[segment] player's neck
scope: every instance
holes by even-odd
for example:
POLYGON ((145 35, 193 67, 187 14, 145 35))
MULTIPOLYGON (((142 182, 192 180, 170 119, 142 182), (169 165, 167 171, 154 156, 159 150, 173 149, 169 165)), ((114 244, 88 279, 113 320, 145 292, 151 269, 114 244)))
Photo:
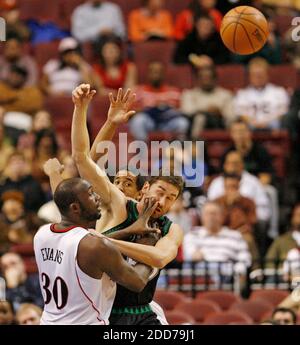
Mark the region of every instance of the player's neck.
POLYGON ((60 223, 56 224, 56 228, 59 230, 60 230, 71 227, 76 226, 82 227, 84 228, 88 228, 90 227, 88 223, 81 220, 75 221, 77 220, 71 220, 65 217, 62 217, 62 221, 60 223))

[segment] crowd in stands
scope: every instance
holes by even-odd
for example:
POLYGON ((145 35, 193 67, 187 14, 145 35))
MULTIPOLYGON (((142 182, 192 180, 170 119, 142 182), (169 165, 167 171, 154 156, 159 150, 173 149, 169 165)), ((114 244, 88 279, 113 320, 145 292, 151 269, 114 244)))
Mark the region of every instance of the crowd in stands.
MULTIPOLYGON (((253 0, 244 1, 216 0, 149 0, 123 1, 81 0, 40 2, 50 9, 41 16, 35 9, 39 0, 0 0, 0 14, 7 22, 7 40, 0 44, 0 275, 6 282, 6 301, 0 301, 0 324, 38 324, 43 306, 43 301, 33 257, 32 238, 42 224, 59 221, 59 214, 53 201, 48 177, 43 167, 48 159, 57 157, 63 165, 63 178, 76 177, 78 173, 70 152, 70 138, 72 109, 71 91, 81 83, 89 83, 97 92, 96 100, 89 113, 89 130, 93 138, 105 120, 109 92, 131 87, 137 95, 134 109, 138 112, 121 130, 128 133, 129 138, 148 142, 152 140, 204 140, 204 184, 197 188, 186 188, 169 214, 170 219, 182 226, 185 234, 184 242, 177 258, 176 267, 187 267, 192 262, 200 265, 207 261, 212 277, 216 275, 215 262, 234 262, 233 269, 224 268, 224 276, 239 273, 244 282, 249 271, 262 267, 261 263, 265 257, 267 268, 278 267, 283 270, 279 279, 283 282, 289 281, 300 272, 300 185, 299 181, 300 163, 299 137, 300 129, 300 80, 299 45, 291 40, 291 17, 299 15, 300 7, 297 1, 253 0), (227 11, 238 5, 252 5, 264 12, 270 24, 270 35, 264 48, 254 55, 245 57, 232 54, 223 45, 219 33, 222 18, 227 11), (283 26, 286 18, 290 19, 289 25, 283 26), (290 71, 285 75, 280 68, 290 71)), ((281 309, 274 311, 271 324, 295 323, 294 313, 281 309)), ((183 154, 183 152, 165 152, 172 163, 183 154)), ((190 170, 198 156, 194 150, 190 160, 190 170)))

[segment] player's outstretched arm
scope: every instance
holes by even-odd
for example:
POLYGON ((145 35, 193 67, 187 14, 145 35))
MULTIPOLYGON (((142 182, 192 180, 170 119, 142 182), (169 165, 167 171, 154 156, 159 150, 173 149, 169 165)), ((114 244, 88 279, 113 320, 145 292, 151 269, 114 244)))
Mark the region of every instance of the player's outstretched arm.
POLYGON ((88 275, 96 279, 100 277, 102 272, 105 272, 112 280, 134 292, 141 292, 146 285, 153 271, 153 268, 148 266, 139 264, 135 266, 131 266, 125 261, 120 252, 107 238, 103 237, 101 238, 88 235, 80 242, 77 257, 78 264, 82 271, 88 275))
POLYGON ((61 175, 64 169, 64 167, 59 161, 57 158, 54 158, 50 159, 44 164, 43 169, 46 175, 49 177, 51 189, 53 196, 57 187, 63 180, 62 176, 61 175))
POLYGON ((109 240, 116 245, 116 246, 121 252, 123 254, 137 261, 157 268, 163 268, 177 256, 179 246, 180 246, 183 240, 183 231, 180 226, 176 224, 172 224, 168 234, 159 240, 154 247, 145 245, 110 239, 109 240))
POLYGON ((119 125, 127 122, 135 113, 136 111, 130 110, 135 100, 136 95, 129 89, 124 93, 120 87, 116 98, 114 98, 112 93, 109 94, 110 103, 110 107, 108 112, 107 119, 105 123, 100 130, 92 146, 90 153, 91 158, 96 162, 100 159, 103 153, 98 152, 97 148, 99 144, 104 141, 110 141, 113 139, 116 130, 119 125))
POLYGON ((81 177, 92 183, 94 189, 101 198, 103 205, 110 205, 112 200, 112 193, 116 196, 115 203, 119 203, 123 206, 126 201, 125 196, 112 184, 110 182, 106 174, 90 157, 90 145, 89 136, 87 128, 87 112, 89 104, 96 92, 95 90, 91 90, 89 84, 81 84, 72 92, 72 98, 75 106, 73 115, 71 136, 72 146, 72 154, 77 166, 81 177))

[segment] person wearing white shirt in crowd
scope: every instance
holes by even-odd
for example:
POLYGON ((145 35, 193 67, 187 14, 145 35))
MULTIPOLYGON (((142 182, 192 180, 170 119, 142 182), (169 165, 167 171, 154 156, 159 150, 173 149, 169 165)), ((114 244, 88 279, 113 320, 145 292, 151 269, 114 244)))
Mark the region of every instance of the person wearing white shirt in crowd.
POLYGON ((73 36, 80 42, 96 41, 100 37, 109 34, 114 34, 121 38, 125 38, 126 31, 122 12, 118 5, 108 1, 98 0, 88 0, 83 4, 78 6, 74 11, 71 18, 72 25, 71 31, 73 36))
POLYGON ((41 84, 44 92, 49 95, 64 95, 62 94, 70 95, 76 86, 83 82, 91 84, 98 92, 100 88, 100 82, 98 76, 94 73, 92 68, 84 59, 81 54, 79 44, 73 37, 68 37, 61 40, 58 47, 60 58, 58 59, 50 59, 43 68, 43 72, 41 84))
POLYGON ((277 129, 281 128, 281 118, 287 113, 289 105, 289 97, 287 91, 282 87, 276 86, 269 82, 269 65, 267 61, 262 58, 254 58, 249 63, 249 79, 250 85, 247 87, 238 91, 234 101, 234 111, 236 116, 243 116, 249 123, 252 128, 257 129, 277 129))
POLYGON ((241 274, 245 274, 247 269, 251 264, 251 257, 248 246, 239 231, 229 229, 228 227, 223 226, 223 222, 224 218, 221 206, 214 202, 209 201, 203 205, 201 212, 201 218, 203 226, 194 228, 194 229, 185 235, 183 244, 184 260, 198 262, 207 261, 212 263, 208 266, 211 272, 217 269, 216 262, 228 263, 228 265, 221 265, 221 272, 224 274, 232 274, 232 264, 229 262, 235 262, 234 267, 234 271, 241 274))
MULTIPOLYGON (((273 211, 272 207, 272 203, 267 192, 267 187, 263 185, 257 177, 244 170, 244 163, 241 154, 237 151, 231 151, 226 155, 223 168, 224 173, 235 174, 241 177, 240 184, 240 194, 253 200, 256 205, 256 213, 258 222, 255 228, 255 235, 261 257, 264 256, 269 245, 270 238, 274 238, 273 230, 270 226, 271 215, 273 211)), ((214 200, 223 195, 224 193, 224 176, 219 176, 213 180, 208 189, 207 195, 209 200, 214 200)))
MULTIPOLYGON (((226 156, 223 168, 224 172, 230 174, 236 174, 241 176, 240 187, 240 192, 242 196, 247 197, 251 199, 255 202, 256 206, 256 211, 258 220, 264 221, 268 221, 270 218, 270 203, 267 196, 263 186, 258 178, 244 170, 244 165, 243 160, 239 152, 235 151, 230 151, 226 156)), ((219 176, 213 180, 208 189, 208 199, 213 200, 224 195, 224 176, 219 176)))

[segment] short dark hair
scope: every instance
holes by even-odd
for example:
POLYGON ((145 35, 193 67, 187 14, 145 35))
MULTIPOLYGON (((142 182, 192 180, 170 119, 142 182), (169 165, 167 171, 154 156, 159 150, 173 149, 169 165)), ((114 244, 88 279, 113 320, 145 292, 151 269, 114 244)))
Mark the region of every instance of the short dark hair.
MULTIPOLYGON (((133 169, 128 167, 129 166, 127 166, 119 168, 118 172, 121 171, 127 171, 136 176, 136 186, 138 191, 140 191, 141 190, 143 186, 146 181, 146 177, 141 175, 138 171, 138 170, 133 169)), ((113 178, 113 182, 115 180, 116 176, 114 176, 113 178)))
POLYGON ((51 129, 42 129, 35 133, 35 149, 37 150, 39 146, 41 141, 44 137, 48 137, 51 138, 52 142, 52 148, 54 157, 57 153, 59 146, 58 148, 58 144, 55 132, 51 129))
POLYGON ((82 184, 83 180, 80 178, 71 178, 69 179, 63 180, 57 187, 54 193, 53 199, 59 210, 62 215, 68 215, 69 209, 69 208, 72 203, 79 202, 78 197, 78 187, 82 184))
POLYGON ((164 171, 160 170, 158 176, 151 176, 149 180, 148 181, 150 185, 150 186, 159 181, 163 181, 171 184, 177 188, 179 192, 178 197, 182 194, 184 187, 184 181, 182 177, 183 176, 176 176, 170 172, 169 175, 164 174, 164 171))
POLYGON ((281 312, 286 313, 290 313, 292 315, 293 323, 296 324, 297 320, 297 316, 293 309, 282 307, 278 307, 276 308, 275 308, 272 314, 272 319, 276 313, 281 312))

